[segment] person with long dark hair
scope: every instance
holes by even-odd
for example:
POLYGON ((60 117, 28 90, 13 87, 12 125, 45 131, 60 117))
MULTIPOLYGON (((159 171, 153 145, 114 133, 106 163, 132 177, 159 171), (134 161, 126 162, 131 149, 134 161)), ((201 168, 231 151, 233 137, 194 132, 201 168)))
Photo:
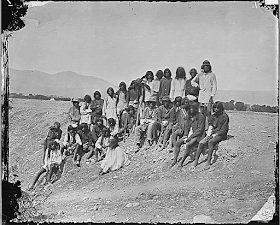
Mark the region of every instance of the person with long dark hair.
POLYGON ((198 165, 198 161, 203 149, 204 145, 208 144, 209 149, 208 154, 207 162, 205 168, 204 167, 205 170, 210 168, 212 156, 214 148, 214 146, 218 144, 220 142, 227 139, 227 135, 229 128, 229 118, 227 114, 224 110, 223 103, 218 101, 214 103, 213 108, 214 113, 211 116, 209 122, 209 126, 206 137, 200 141, 198 147, 194 164, 191 168, 193 170, 198 165))
POLYGON ((171 83, 170 98, 172 102, 174 101, 177 96, 179 96, 183 98, 185 97, 185 92, 186 74, 185 69, 182 67, 178 67, 176 70, 176 74, 175 79, 173 79, 171 83))
POLYGON ((156 78, 153 81, 152 86, 153 96, 156 97, 157 105, 158 107, 159 105, 159 92, 160 82, 163 76, 163 72, 162 70, 158 70, 156 74, 156 78))
POLYGON ((123 111, 125 110, 128 104, 127 103, 127 91, 125 82, 120 82, 119 86, 119 90, 116 92, 117 102, 116 100, 117 108, 117 115, 119 120, 119 124, 121 124, 120 122, 123 111))
POLYGON ((167 67, 164 71, 164 77, 161 79, 159 89, 159 99, 160 103, 162 99, 164 96, 168 96, 170 95, 171 81, 172 81, 171 74, 172 76, 170 69, 168 68, 167 67))
MULTIPOLYGON (((94 94, 94 98, 91 103, 90 106, 90 107, 92 111, 91 116, 92 124, 96 124, 96 122, 98 119, 102 117, 102 110, 104 102, 104 99, 101 98, 101 93, 99 91, 95 91, 94 94)), ((92 131, 92 126, 91 129, 92 131)))
MULTIPOLYGON (((110 86, 107 90, 107 94, 108 94, 104 101, 103 108, 103 114, 106 118, 106 121, 108 121, 109 118, 113 118, 117 121, 118 121, 116 105, 117 99, 113 88, 111 87, 110 86)), ((107 125, 109 123, 106 123, 106 124, 107 125)))
POLYGON ((198 74, 196 69, 194 68, 193 68, 189 71, 190 77, 191 75, 190 79, 187 80, 185 84, 185 95, 188 100, 195 100, 197 101, 199 93, 199 87, 195 87, 191 85, 191 82, 194 77, 198 74))
POLYGON ((87 124, 89 129, 90 129, 91 121, 91 116, 92 110, 90 108, 91 101, 92 101, 90 96, 89 95, 85 95, 84 98, 84 102, 81 102, 80 109, 81 116, 80 123, 80 124, 85 123, 87 124))

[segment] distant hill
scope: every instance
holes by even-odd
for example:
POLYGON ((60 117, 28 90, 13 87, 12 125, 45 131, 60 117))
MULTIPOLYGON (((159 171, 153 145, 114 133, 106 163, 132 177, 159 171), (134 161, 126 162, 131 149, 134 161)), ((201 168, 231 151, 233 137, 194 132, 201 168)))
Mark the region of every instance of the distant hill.
POLYGON ((83 97, 86 93, 93 97, 93 92, 97 90, 101 92, 102 96, 105 96, 107 88, 111 86, 116 91, 116 86, 100 78, 95 77, 91 76, 84 76, 71 71, 64 71, 53 75, 46 73, 34 70, 28 70, 20 71, 22 70, 10 69, 10 92, 21 93, 26 95, 31 94, 54 95, 68 97, 83 97))
MULTIPOLYGON (((105 96, 107 88, 111 86, 116 92, 117 87, 105 80, 91 76, 84 76, 71 71, 64 71, 53 75, 35 70, 24 70, 24 71, 12 69, 10 71, 10 92, 22 93, 26 95, 31 94, 54 95, 68 97, 82 97, 86 94, 93 96, 94 91, 98 90, 105 96)), ((225 102, 232 100, 239 101, 249 104, 254 104, 275 106, 278 105, 277 100, 278 93, 276 91, 250 91, 222 90, 218 90, 214 100, 219 100, 225 102)))
POLYGON ((231 100, 235 100, 235 102, 240 101, 249 104, 254 104, 265 105, 276 106, 278 105, 277 101, 277 97, 278 95, 277 90, 273 91, 239 91, 227 90, 229 91, 223 90, 218 90, 216 95, 214 99, 215 101, 217 100, 225 102, 227 102, 231 100))

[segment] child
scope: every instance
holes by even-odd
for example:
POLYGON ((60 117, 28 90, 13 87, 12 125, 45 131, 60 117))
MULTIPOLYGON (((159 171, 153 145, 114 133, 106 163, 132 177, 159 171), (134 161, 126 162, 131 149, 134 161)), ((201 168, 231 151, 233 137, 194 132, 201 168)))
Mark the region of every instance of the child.
POLYGON ((114 136, 118 134, 119 133, 119 129, 117 123, 116 125, 116 120, 113 118, 109 118, 108 120, 108 124, 109 130, 111 135, 114 136))
POLYGON ((79 145, 75 150, 73 158, 73 163, 80 167, 80 163, 81 159, 85 152, 86 153, 87 153, 92 150, 93 146, 92 145, 92 135, 88 128, 87 124, 85 123, 84 123, 80 125, 80 128, 78 132, 79 135, 82 143, 82 145, 79 145))
POLYGON ((44 163, 45 158, 45 154, 47 147, 49 143, 50 142, 57 139, 58 140, 60 140, 62 135, 62 130, 60 128, 60 124, 59 122, 55 122, 54 125, 49 128, 49 131, 46 138, 44 142, 44 148, 43 163, 44 163))
MULTIPOLYGON (((110 130, 107 128, 105 128, 102 133, 101 137, 99 137, 95 145, 95 161, 97 162, 99 161, 98 157, 98 153, 100 154, 101 158, 101 159, 105 157, 107 150, 109 146, 110 130)), ((90 162, 90 160, 87 161, 90 162)))
POLYGON ((171 72, 169 68, 166 68, 164 71, 164 77, 161 79, 159 89, 159 99, 160 103, 161 101, 164 96, 168 96, 170 95, 171 83, 172 79, 171 76, 171 72))
POLYGON ((160 80, 161 80, 163 76, 163 72, 162 70, 158 70, 156 74, 156 78, 157 79, 153 80, 152 88, 153 92, 153 96, 156 97, 156 103, 158 107, 159 105, 159 92, 160 80))
POLYGON ((60 149, 60 144, 55 141, 50 141, 46 150, 45 158, 43 167, 40 170, 36 176, 34 180, 34 181, 29 189, 30 190, 32 190, 40 177, 44 172, 49 172, 47 177, 46 180, 47 183, 51 181, 50 180, 53 172, 58 166, 59 170, 61 170, 59 167, 62 162, 63 158, 64 160, 64 155, 62 155, 62 153, 60 149))
POLYGON ((65 155, 69 155, 73 154, 76 148, 78 148, 79 145, 83 145, 82 144, 80 137, 77 133, 76 127, 75 129, 72 125, 69 125, 67 129, 67 133, 65 135, 64 140, 62 144, 62 152, 63 154, 65 149, 65 155))
POLYGON ((109 147, 105 157, 101 163, 101 167, 99 171, 99 175, 102 175, 110 171, 114 171, 124 166, 124 165, 127 161, 127 156, 123 148, 120 148, 118 144, 118 139, 115 135, 115 137, 111 137, 109 143, 109 147))
POLYGON ((101 93, 99 91, 95 91, 94 94, 94 98, 91 103, 90 106, 90 107, 92 111, 91 116, 92 124, 95 124, 98 119, 102 117, 102 110, 104 102, 103 98, 102 100, 101 97, 101 93))
POLYGON ((135 125, 136 121, 136 117, 135 113, 136 115, 135 108, 133 106, 129 106, 123 113, 122 115, 121 122, 121 128, 123 128, 126 133, 131 133, 133 130, 133 126, 135 125))

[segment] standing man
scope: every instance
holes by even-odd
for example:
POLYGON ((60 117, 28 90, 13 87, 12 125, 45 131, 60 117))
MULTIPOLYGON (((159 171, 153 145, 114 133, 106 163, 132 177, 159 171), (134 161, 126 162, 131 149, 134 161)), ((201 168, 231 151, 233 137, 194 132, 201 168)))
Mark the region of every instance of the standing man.
POLYGON ((202 72, 198 74, 193 78, 191 82, 192 86, 199 87, 199 92, 198 101, 200 104, 200 110, 209 120, 211 113, 213 101, 213 99, 217 91, 217 86, 216 75, 212 72, 212 68, 210 62, 207 60, 205 60, 202 65, 203 69, 204 72, 202 72))
POLYGON ((194 68, 192 68, 189 72, 189 73, 191 77, 186 81, 185 86, 185 95, 187 99, 191 101, 193 99, 195 99, 196 102, 198 99, 199 91, 199 87, 197 86, 195 87, 191 85, 191 82, 194 77, 198 74, 196 69, 194 68))

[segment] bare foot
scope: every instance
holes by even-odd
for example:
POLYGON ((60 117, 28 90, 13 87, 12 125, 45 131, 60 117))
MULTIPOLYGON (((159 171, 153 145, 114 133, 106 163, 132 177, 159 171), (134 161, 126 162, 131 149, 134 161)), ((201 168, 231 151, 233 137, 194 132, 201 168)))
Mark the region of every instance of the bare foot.
POLYGON ((178 168, 182 168, 183 167, 183 163, 180 162, 178 166, 178 168))
POLYGON ((173 162, 169 168, 171 169, 175 164, 176 166, 176 162, 173 162))
POLYGON ((192 172, 196 171, 195 170, 195 166, 193 165, 188 169, 192 172))
POLYGON ((203 170, 209 170, 210 168, 210 164, 207 164, 204 168, 203 170))

